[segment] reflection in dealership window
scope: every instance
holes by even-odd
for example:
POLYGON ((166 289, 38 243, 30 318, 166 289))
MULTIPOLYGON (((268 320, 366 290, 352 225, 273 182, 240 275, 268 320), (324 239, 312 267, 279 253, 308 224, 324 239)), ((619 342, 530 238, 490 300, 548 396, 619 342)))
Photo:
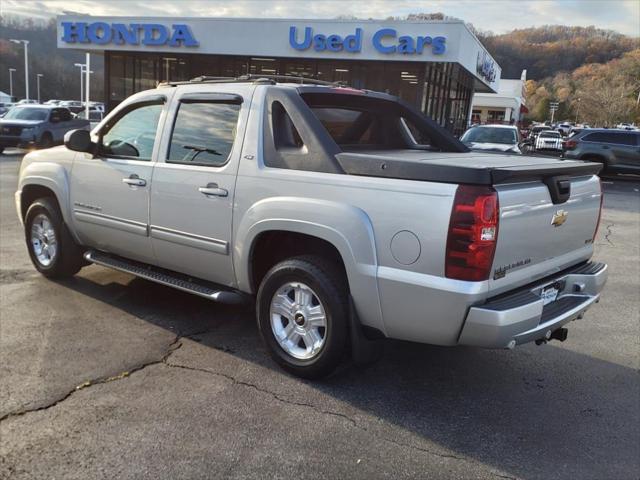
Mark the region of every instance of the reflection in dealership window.
POLYGON ((220 166, 226 163, 233 146, 240 107, 238 104, 220 103, 181 103, 174 125, 168 157, 169 163, 201 164, 215 166, 220 166))

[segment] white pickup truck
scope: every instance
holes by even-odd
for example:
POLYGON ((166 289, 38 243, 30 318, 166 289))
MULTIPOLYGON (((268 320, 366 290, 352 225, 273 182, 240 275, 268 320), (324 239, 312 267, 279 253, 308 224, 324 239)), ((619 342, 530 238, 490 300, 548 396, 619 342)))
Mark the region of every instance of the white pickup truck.
POLYGON ((166 84, 128 98, 90 132, 79 130, 67 134, 64 146, 27 154, 21 166, 15 206, 24 225, 28 250, 35 267, 48 278, 73 275, 90 262, 107 266, 225 303, 255 302, 259 332, 275 360, 291 373, 310 378, 329 374, 348 353, 366 351, 372 339, 393 338, 439 345, 508 348, 530 341, 565 340, 567 322, 579 318, 597 300, 606 280, 607 266, 590 261, 601 210, 600 164, 494 153, 473 153, 433 121, 393 96, 304 80, 248 77, 225 81, 203 77, 187 82, 166 84))

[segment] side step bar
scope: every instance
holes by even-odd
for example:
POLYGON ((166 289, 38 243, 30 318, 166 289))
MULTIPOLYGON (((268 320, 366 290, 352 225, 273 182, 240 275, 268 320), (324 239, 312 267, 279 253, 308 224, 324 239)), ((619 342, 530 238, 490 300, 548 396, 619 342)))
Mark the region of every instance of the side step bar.
POLYGON ((240 305, 246 303, 250 297, 241 292, 228 289, 207 281, 193 278, 186 275, 117 256, 93 250, 88 250, 83 257, 89 262, 93 263, 131 274, 141 278, 191 293, 224 304, 240 305))

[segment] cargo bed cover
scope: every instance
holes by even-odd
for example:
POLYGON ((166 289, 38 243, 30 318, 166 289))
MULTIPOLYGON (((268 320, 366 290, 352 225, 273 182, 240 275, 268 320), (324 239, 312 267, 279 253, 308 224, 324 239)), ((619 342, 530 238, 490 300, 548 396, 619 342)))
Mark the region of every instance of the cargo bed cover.
POLYGON ((420 150, 392 150, 390 151, 370 151, 344 152, 336 155, 337 160, 347 174, 424 181, 485 185, 541 180, 552 177, 563 176, 572 177, 597 174, 603 166, 598 163, 516 155, 465 153, 445 153, 420 150))

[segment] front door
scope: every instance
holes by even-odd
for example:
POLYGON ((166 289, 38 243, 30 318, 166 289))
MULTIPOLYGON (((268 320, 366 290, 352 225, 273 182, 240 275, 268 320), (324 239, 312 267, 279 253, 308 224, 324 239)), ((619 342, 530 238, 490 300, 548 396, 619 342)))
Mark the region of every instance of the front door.
POLYGON ((77 154, 71 173, 71 199, 74 225, 80 239, 85 245, 133 259, 150 263, 154 261, 148 229, 149 197, 159 121, 165 104, 164 97, 156 96, 124 106, 98 133, 98 146, 96 155, 77 154))
POLYGON ((170 118, 174 119, 171 134, 164 147, 163 159, 159 159, 154 170, 150 212, 150 233, 158 265, 224 285, 232 286, 236 283, 232 263, 231 238, 234 191, 243 134, 245 127, 251 90, 249 86, 236 85, 233 93, 182 93, 171 109, 170 118))

